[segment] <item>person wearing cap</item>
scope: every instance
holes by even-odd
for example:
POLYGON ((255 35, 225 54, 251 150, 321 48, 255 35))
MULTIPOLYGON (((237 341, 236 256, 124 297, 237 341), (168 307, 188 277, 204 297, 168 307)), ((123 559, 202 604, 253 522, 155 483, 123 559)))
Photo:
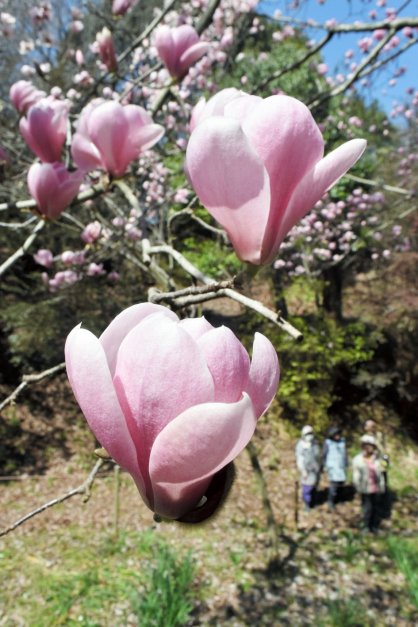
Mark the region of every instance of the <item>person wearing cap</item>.
POLYGON ((373 436, 366 434, 361 437, 361 452, 354 457, 352 465, 353 469, 353 482, 356 489, 360 495, 362 508, 364 529, 371 532, 376 532, 379 524, 380 512, 380 499, 381 495, 385 490, 385 485, 382 462, 376 440, 373 436))
POLYGON ((346 474, 348 463, 345 438, 342 437, 341 428, 334 426, 329 429, 327 438, 324 443, 322 455, 323 461, 323 465, 327 473, 329 482, 328 495, 328 505, 331 510, 335 510, 336 505, 338 498, 338 491, 344 484, 346 480, 346 474))
POLYGON ((386 452, 386 444, 384 434, 378 430, 378 426, 376 422, 372 419, 368 419, 364 424, 364 435, 368 435, 374 437, 379 454, 381 467, 382 467, 385 485, 385 492, 387 492, 388 484, 388 479, 389 457, 386 452))
POLYGON ((306 425, 302 428, 301 437, 298 441, 295 448, 296 461, 297 467, 301 475, 302 497, 306 511, 309 511, 315 505, 315 494, 321 468, 321 457, 320 448, 314 436, 313 427, 306 425))

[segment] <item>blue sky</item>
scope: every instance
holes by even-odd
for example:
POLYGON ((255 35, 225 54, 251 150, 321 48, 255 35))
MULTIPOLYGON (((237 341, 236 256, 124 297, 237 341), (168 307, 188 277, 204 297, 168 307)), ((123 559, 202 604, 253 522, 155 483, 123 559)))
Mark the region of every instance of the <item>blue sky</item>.
MULTIPOLYGON (((378 15, 377 20, 386 18, 385 9, 377 7, 375 0, 326 0, 324 4, 319 4, 317 0, 306 0, 301 2, 301 6, 295 10, 289 10, 289 0, 262 0, 258 6, 259 12, 271 15, 278 9, 285 15, 304 21, 311 19, 322 23, 329 19, 334 18, 339 22, 372 21, 369 16, 369 11, 375 9, 378 15)), ((406 88, 411 87, 418 91, 418 44, 400 56, 400 60, 371 77, 371 86, 362 88, 362 92, 366 99, 378 99, 384 109, 388 114, 392 110, 394 102, 400 103, 405 100, 406 88), (394 70, 400 66, 405 67, 407 72, 396 79, 396 85, 390 87, 387 82, 393 78, 394 70)), ((331 74, 336 74, 339 70, 347 74, 347 67, 344 63, 344 52, 351 47, 355 52, 355 60, 359 61, 362 57, 357 44, 358 39, 368 34, 358 34, 336 35, 323 50, 324 61, 328 66, 331 74)), ((412 0, 408 5, 399 15, 403 17, 409 16, 418 17, 418 0, 412 0)), ((318 41, 322 38, 324 31, 315 29, 310 29, 307 36, 318 41)), ((406 4, 404 0, 387 0, 387 7, 397 9, 406 4)), ((401 36, 402 44, 406 41, 405 37, 401 36)))

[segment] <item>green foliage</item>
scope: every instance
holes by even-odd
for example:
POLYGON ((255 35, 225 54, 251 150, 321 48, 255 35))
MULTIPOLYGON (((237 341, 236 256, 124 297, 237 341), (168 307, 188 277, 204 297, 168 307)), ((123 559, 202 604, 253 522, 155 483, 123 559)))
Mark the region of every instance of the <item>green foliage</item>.
POLYGON ((254 36, 249 35, 244 25, 237 52, 240 52, 237 61, 225 72, 224 67, 215 73, 216 81, 220 88, 235 87, 264 97, 271 95, 274 89, 282 91, 287 94, 307 102, 314 99, 326 86, 325 80, 312 68, 313 64, 322 62, 318 54, 307 62, 291 71, 286 71, 278 78, 271 81, 271 77, 277 75, 292 66, 305 56, 307 39, 301 34, 276 43, 272 38, 273 32, 278 30, 277 25, 265 21, 263 25, 264 30, 254 36), (247 82, 243 84, 241 78, 246 75, 247 82))
POLYGON ((234 275, 244 268, 244 264, 239 260, 234 252, 228 247, 220 245, 217 241, 209 239, 201 239, 197 237, 188 237, 183 242, 183 254, 204 273, 212 277, 219 279, 234 275))
POLYGON ((142 292, 140 276, 131 271, 128 276, 117 284, 109 284, 104 277, 86 277, 78 283, 62 289, 56 294, 51 294, 41 284, 32 294, 32 298, 17 299, 9 297, 3 301, 0 313, 0 327, 6 335, 11 363, 24 371, 39 370, 63 361, 65 338, 74 326, 80 323, 94 333, 100 334, 108 322, 125 307, 146 299, 142 292), (136 286, 134 296, 132 286, 135 281, 136 286))
POLYGON ((377 623, 366 616, 366 609, 361 602, 353 598, 351 599, 337 599, 328 602, 326 616, 317 623, 321 627, 372 627, 377 623))
POLYGON ((414 605, 418 608, 418 541, 395 537, 389 537, 387 541, 389 553, 399 569, 403 574, 406 580, 411 599, 414 605))
POLYGON ((283 338, 280 350, 282 377, 280 389, 280 399, 286 413, 299 423, 308 422, 323 432, 328 426, 333 403, 341 399, 337 384, 338 378, 346 378, 347 385, 363 365, 371 360, 381 339, 380 333, 368 330, 363 322, 338 323, 331 317, 317 315, 315 318, 302 317, 291 319, 292 324, 304 334, 304 342, 298 343, 287 337, 283 338))
POLYGON ((359 555, 363 553, 364 549, 357 534, 355 534, 349 530, 343 530, 341 533, 343 540, 341 547, 342 548, 342 552, 341 556, 344 561, 351 564, 355 562, 359 555))
POLYGON ((193 592, 191 586, 193 579, 193 565, 190 557, 178 558, 169 547, 160 544, 154 552, 154 558, 146 572, 146 581, 145 590, 139 596, 135 594, 131 599, 132 608, 138 619, 138 626, 145 627, 175 627, 186 624, 187 620, 192 609, 192 602, 193 592))
POLYGON ((92 627, 107 625, 121 627, 128 624, 128 616, 136 615, 140 627, 162 626, 173 627, 185 624, 191 608, 196 589, 191 585, 194 575, 191 559, 178 557, 154 532, 130 533, 121 533, 118 538, 108 534, 92 534, 88 529, 74 526, 64 534, 51 535, 48 529, 25 541, 19 541, 15 547, 5 545, 0 552, 0 607, 5 616, 18 616, 21 624, 29 624, 33 627, 54 627, 58 625, 92 627), (12 586, 16 573, 21 573, 19 587, 26 592, 17 599, 12 586))

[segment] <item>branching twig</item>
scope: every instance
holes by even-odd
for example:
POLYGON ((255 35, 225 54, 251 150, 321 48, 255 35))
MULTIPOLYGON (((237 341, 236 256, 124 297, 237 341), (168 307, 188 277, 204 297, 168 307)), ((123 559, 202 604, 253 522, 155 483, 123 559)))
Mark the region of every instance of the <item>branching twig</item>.
MULTIPOLYGON (((106 191, 108 188, 101 184, 97 184, 90 187, 77 195, 77 196, 72 202, 70 206, 92 199, 96 197, 106 191)), ((18 209, 33 209, 37 206, 35 200, 31 199, 27 199, 21 201, 5 203, 0 203, 0 211, 5 211, 17 208, 18 209)))
POLYGON ((299 59, 292 64, 273 73, 266 79, 255 87, 254 93, 256 93, 260 90, 264 89, 269 83, 280 78, 284 75, 297 69, 313 56, 321 50, 332 38, 334 33, 329 31, 319 43, 311 48, 299 59))
POLYGON ((348 90, 361 76, 361 74, 370 63, 376 59, 380 52, 392 38, 396 31, 391 27, 387 29, 387 35, 380 41, 377 44, 366 57, 348 77, 345 81, 335 87, 309 103, 308 104, 309 108, 314 109, 328 100, 348 90))
POLYGON ((144 30, 118 57, 118 63, 120 63, 134 50, 141 45, 141 44, 152 32, 156 27, 163 19, 167 13, 169 13, 177 1, 178 0, 171 0, 165 7, 163 11, 147 26, 144 30))
POLYGON ((13 266, 15 262, 23 256, 31 246, 37 237, 38 233, 43 229, 45 225, 45 221, 40 220, 35 227, 32 232, 21 246, 0 266, 0 277, 4 275, 11 266, 13 266))
MULTIPOLYGON (((272 322, 296 340, 301 340, 303 337, 302 333, 281 317, 279 313, 268 308, 261 303, 242 294, 230 288, 224 288, 216 292, 217 295, 227 297, 255 311, 272 322)), ((218 284, 213 278, 207 276, 197 268, 178 251, 167 245, 151 246, 147 251, 149 255, 162 253, 170 255, 184 270, 194 278, 213 288, 218 284)))
POLYGON ((63 371, 65 367, 65 363, 63 362, 53 367, 36 374, 24 375, 21 382, 9 396, 0 403, 0 412, 7 406, 15 401, 20 393, 31 383, 35 383, 40 381, 46 378, 54 375, 59 373, 63 371))
POLYGON ((203 302, 209 298, 217 297, 216 293, 222 290, 233 286, 233 280, 226 280, 214 285, 198 286, 191 286, 183 289, 165 293, 159 291, 154 288, 150 288, 148 300, 153 303, 166 302, 174 304, 181 307, 198 302, 203 302), (205 298, 195 300, 195 296, 204 296, 205 298))
POLYGON ((378 187, 387 191, 403 195, 408 197, 412 197, 416 195, 416 191, 409 190, 402 188, 394 186, 381 183, 381 182, 368 179, 347 173, 345 176, 348 179, 365 185, 374 187, 378 187))
POLYGON ((84 482, 76 488, 70 490, 61 496, 51 500, 22 517, 12 524, 0 531, 0 537, 4 536, 13 531, 27 521, 46 510, 69 499, 77 495, 84 495, 83 502, 87 502, 90 498, 92 485, 99 470, 105 462, 103 459, 98 459, 95 464, 92 470, 84 482))
POLYGON ((323 24, 312 20, 304 21, 288 16, 280 15, 276 21, 294 24, 301 28, 314 28, 336 33, 372 32, 376 30, 387 29, 391 29, 397 32, 407 26, 413 27, 418 27, 418 18, 414 17, 407 17, 397 18, 391 21, 386 19, 378 21, 368 22, 343 23, 330 25, 323 24))

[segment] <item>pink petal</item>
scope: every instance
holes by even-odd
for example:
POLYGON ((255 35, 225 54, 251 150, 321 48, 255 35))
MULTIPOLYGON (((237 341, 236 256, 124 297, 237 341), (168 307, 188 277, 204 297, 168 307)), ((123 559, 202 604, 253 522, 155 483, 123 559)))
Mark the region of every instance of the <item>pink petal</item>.
POLYGON ((203 42, 198 42, 190 47, 184 51, 179 60, 179 70, 182 75, 195 63, 205 54, 209 51, 210 47, 211 47, 209 43, 203 42))
POLYGON ((139 469, 136 450, 129 432, 124 416, 117 398, 103 348, 98 339, 90 332, 77 326, 68 336, 65 347, 65 355, 68 377, 75 396, 93 432, 100 443, 120 466, 128 471, 134 478, 142 495, 144 495, 144 483, 139 469))
POLYGON ((180 57, 183 52, 192 46, 199 42, 199 36, 195 29, 191 25, 187 24, 184 24, 172 29, 172 38, 176 54, 180 57))
POLYGON ((88 139, 80 133, 76 132, 72 140, 71 149, 71 153, 74 161, 79 168, 85 171, 89 171, 100 168, 105 168, 99 152, 94 144, 88 139))
MULTIPOLYGON (((165 315, 155 314, 145 319, 128 333, 119 348, 114 383, 123 412, 127 418, 131 433, 136 432, 135 441, 139 452, 142 474, 147 477, 149 455, 153 442, 160 431, 179 414, 194 405, 212 401, 214 397, 214 388, 213 381, 202 354, 194 340, 176 323, 170 320, 165 315)), ((146 477, 147 493, 151 496, 146 477)))
POLYGON ((241 98, 245 94, 235 88, 226 88, 216 94, 207 102, 203 99, 200 100, 193 109, 190 124, 190 129, 192 132, 197 125, 208 118, 216 115, 220 116, 224 115, 224 111, 228 103, 237 98, 241 98))
POLYGON ((247 352, 241 343, 229 328, 222 326, 204 334, 199 340, 198 344, 204 355, 215 385, 215 396, 214 400, 218 402, 233 403, 239 400, 242 396, 242 392, 246 387, 248 379, 250 367, 250 360, 247 352))
POLYGON ((131 160, 136 159, 140 153, 151 147, 160 140, 166 130, 160 125, 154 124, 151 117, 144 108, 136 105, 128 105, 124 107, 124 114, 129 126, 129 136, 126 145, 126 149, 129 149, 131 153, 131 160))
POLYGON ((140 129, 136 129, 135 135, 131 135, 132 158, 130 160, 136 159, 143 152, 154 146, 163 136, 165 132, 165 130, 163 126, 156 124, 148 124, 140 129))
POLYGON ((262 101, 262 97, 246 94, 243 92, 239 92, 241 95, 235 98, 226 104, 224 111, 225 118, 226 117, 235 119, 241 123, 248 117, 250 116, 253 111, 262 101))
POLYGON ((155 44, 159 56, 170 73, 171 74, 176 65, 177 57, 176 53, 174 49, 174 44, 172 34, 172 29, 165 25, 161 25, 155 32, 155 44))
POLYGON ((361 156, 366 147, 366 141, 362 139, 354 139, 340 146, 317 163, 306 175, 295 190, 286 209, 281 226, 277 233, 276 238, 269 261, 273 260, 282 241, 293 226, 306 215, 306 214, 325 193, 328 189, 334 185, 361 156))
POLYGON ((111 173, 117 176, 123 174, 128 166, 131 159, 125 154, 126 150, 126 145, 129 141, 129 125, 124 113, 123 107, 119 103, 113 102, 106 102, 93 110, 90 115, 88 121, 88 130, 89 136, 97 148, 105 165, 106 169, 111 173))
POLYGON ((255 415, 259 418, 267 409, 271 403, 277 391, 280 375, 280 369, 277 354, 273 345, 264 335, 256 332, 253 347, 253 351, 248 383, 245 389, 252 401, 254 407, 255 415))
POLYGON ((195 190, 202 203, 226 230, 238 256, 243 260, 259 263, 261 245, 268 217, 270 202, 269 179, 265 168, 236 121, 218 117, 213 117, 199 123, 190 137, 186 158, 188 174, 195 190))
POLYGON ((209 331, 212 331, 214 327, 203 316, 198 318, 187 318, 180 321, 179 326, 187 332, 194 340, 198 340, 201 336, 209 331))
POLYGON ((157 437, 152 448, 149 467, 154 494, 154 509, 162 515, 173 518, 177 518, 197 505, 208 484, 207 480, 236 457, 248 443, 254 432, 256 421, 251 401, 245 393, 243 398, 235 403, 207 403, 195 406, 185 411, 166 426, 157 437))
POLYGON ((115 374, 117 355, 119 348, 123 340, 130 331, 138 324, 148 316, 158 313, 162 314, 174 321, 178 321, 178 317, 169 309, 160 305, 149 303, 141 303, 130 307, 124 310, 115 317, 99 338, 101 344, 105 352, 112 378, 115 374))
POLYGON ((281 223, 283 214, 293 192, 304 176, 323 155, 323 137, 309 110, 302 102, 284 95, 276 95, 265 99, 252 109, 242 122, 242 127, 252 146, 267 169, 270 181, 271 208, 262 248, 263 263, 272 246, 281 223))

